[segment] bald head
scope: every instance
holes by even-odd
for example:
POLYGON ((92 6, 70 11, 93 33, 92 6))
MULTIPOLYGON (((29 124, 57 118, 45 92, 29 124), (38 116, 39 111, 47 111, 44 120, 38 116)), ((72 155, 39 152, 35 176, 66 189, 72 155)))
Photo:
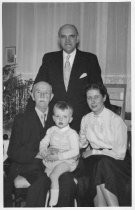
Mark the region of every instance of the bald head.
POLYGON ((58 33, 59 37, 59 44, 62 50, 63 50, 68 54, 72 53, 77 47, 79 42, 79 37, 77 28, 73 25, 69 24, 64 24, 66 25, 61 26, 58 33))
POLYGON ((69 24, 65 24, 61 26, 58 32, 59 38, 61 34, 61 32, 62 30, 68 28, 70 28, 76 33, 74 34, 79 35, 78 31, 75 25, 69 24))
POLYGON ((48 90, 51 94, 52 92, 52 87, 49 83, 42 81, 35 83, 32 90, 33 94, 34 94, 34 92, 38 89, 42 89, 40 90, 44 89, 48 90))

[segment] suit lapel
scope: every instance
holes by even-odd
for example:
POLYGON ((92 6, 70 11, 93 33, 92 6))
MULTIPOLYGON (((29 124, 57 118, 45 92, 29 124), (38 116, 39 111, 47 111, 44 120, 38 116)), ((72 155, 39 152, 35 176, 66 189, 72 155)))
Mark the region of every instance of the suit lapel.
POLYGON ((54 122, 52 116, 52 111, 50 107, 49 109, 46 121, 45 126, 45 130, 46 130, 50 127, 54 125, 54 122))
POLYGON ((39 131, 40 129, 40 135, 42 139, 46 133, 47 129, 53 125, 54 123, 52 118, 52 114, 50 109, 49 109, 47 117, 45 124, 45 127, 43 127, 41 122, 35 110, 34 111, 33 119, 35 122, 36 126, 38 126, 39 131))
POLYGON ((58 82, 60 86, 61 84, 61 91, 65 91, 66 92, 64 81, 63 72, 63 51, 61 51, 63 50, 59 51, 57 57, 55 57, 56 61, 56 68, 57 72, 56 73, 57 75, 55 76, 59 76, 57 78, 57 82, 58 82))
POLYGON ((42 124, 39 118, 39 117, 36 112, 34 108, 34 118, 37 125, 38 125, 41 131, 43 128, 42 124))
POLYGON ((57 68, 56 68, 58 72, 57 72, 59 76, 60 81, 60 85, 62 81, 64 85, 63 76, 63 52, 61 51, 59 51, 58 56, 58 58, 56 58, 57 66, 57 68))
POLYGON ((72 90, 72 85, 74 85, 76 79, 78 79, 80 74, 80 57, 79 53, 80 55, 79 50, 77 50, 74 61, 71 72, 69 83, 68 88, 68 90, 69 92, 71 88, 72 90))

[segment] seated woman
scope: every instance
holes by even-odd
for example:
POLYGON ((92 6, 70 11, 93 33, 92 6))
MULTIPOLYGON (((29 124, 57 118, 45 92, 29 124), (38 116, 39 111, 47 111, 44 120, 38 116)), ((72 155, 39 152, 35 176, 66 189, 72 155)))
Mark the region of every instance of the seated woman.
POLYGON ((102 84, 91 84, 86 91, 87 102, 89 106, 92 111, 83 117, 81 122, 80 137, 80 148, 87 148, 82 154, 86 168, 86 174, 89 178, 89 182, 87 195, 89 200, 93 200, 94 206, 128 206, 130 198, 130 183, 131 175, 130 166, 125 158, 127 147, 127 128, 124 122, 121 117, 117 115, 113 112, 106 108, 105 109, 104 103, 106 99, 107 92, 105 88, 102 84))

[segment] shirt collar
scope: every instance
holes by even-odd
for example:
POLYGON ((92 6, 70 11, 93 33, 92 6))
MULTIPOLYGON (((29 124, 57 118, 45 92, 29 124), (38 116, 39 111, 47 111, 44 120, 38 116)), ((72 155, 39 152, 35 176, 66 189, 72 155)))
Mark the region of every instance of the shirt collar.
POLYGON ((35 106, 35 110, 38 116, 41 118, 41 116, 46 114, 46 117, 45 119, 46 121, 47 117, 49 109, 47 107, 47 109, 44 113, 41 111, 36 107, 35 106))
POLYGON ((96 117, 100 117, 104 116, 104 113, 106 110, 105 106, 104 106, 102 111, 98 114, 94 114, 94 113, 93 111, 93 115, 96 119, 96 117))
POLYGON ((64 59, 66 59, 67 55, 71 55, 69 56, 74 58, 76 53, 76 49, 71 53, 69 54, 64 51, 63 52, 64 59))
POLYGON ((70 128, 70 126, 68 124, 67 126, 63 128, 59 128, 60 133, 61 132, 64 132, 70 128))

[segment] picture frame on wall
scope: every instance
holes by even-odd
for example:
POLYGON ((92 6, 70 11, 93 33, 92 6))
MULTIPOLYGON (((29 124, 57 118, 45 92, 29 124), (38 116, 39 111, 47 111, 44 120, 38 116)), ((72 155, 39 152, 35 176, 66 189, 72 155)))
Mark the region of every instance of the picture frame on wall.
POLYGON ((12 65, 16 63, 16 47, 14 46, 10 46, 12 47, 6 47, 6 65, 12 65))

